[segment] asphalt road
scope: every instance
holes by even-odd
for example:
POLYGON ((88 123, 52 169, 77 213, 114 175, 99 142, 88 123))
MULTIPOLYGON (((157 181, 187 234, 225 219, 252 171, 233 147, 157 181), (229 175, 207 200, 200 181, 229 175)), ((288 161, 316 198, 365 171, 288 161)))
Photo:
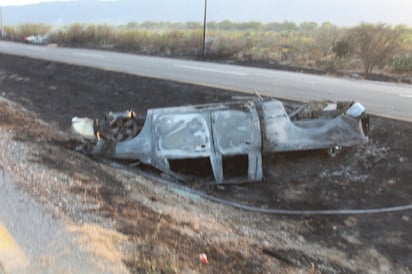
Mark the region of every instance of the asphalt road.
POLYGON ((301 101, 305 101, 325 99, 340 100, 355 100, 361 102, 371 114, 412 122, 412 85, 379 82, 331 77, 248 67, 164 58, 143 56, 112 52, 106 51, 31 45, 27 45, 19 43, 0 42, 0 52, 10 54, 80 65, 133 74, 227 89, 272 96, 279 98, 301 101))
POLYGON ((101 273, 91 254, 80 251, 80 247, 75 237, 66 230, 64 222, 53 217, 50 212, 45 211, 42 206, 36 202, 25 193, 17 188, 15 183, 5 172, 0 165, 0 199, 1 203, 0 210, 0 272, 11 273, 101 273))

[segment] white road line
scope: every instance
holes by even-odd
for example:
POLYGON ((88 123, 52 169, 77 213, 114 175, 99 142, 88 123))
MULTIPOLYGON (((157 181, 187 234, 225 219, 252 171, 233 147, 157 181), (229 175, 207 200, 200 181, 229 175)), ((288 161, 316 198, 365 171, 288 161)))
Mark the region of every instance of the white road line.
POLYGON ((412 94, 399 94, 400 97, 408 98, 412 98, 412 94))
POLYGON ((85 53, 81 52, 74 52, 73 55, 85 57, 87 57, 99 59, 103 59, 105 58, 104 55, 100 54, 85 53))
POLYGON ((32 51, 36 51, 45 52, 46 50, 46 49, 40 46, 31 46, 26 48, 32 51))
POLYGON ((188 69, 202 71, 212 72, 225 74, 229 74, 241 76, 245 76, 248 74, 241 72, 236 71, 232 71, 217 69, 207 68, 196 66, 184 65, 178 64, 174 64, 175 67, 183 68, 188 69))

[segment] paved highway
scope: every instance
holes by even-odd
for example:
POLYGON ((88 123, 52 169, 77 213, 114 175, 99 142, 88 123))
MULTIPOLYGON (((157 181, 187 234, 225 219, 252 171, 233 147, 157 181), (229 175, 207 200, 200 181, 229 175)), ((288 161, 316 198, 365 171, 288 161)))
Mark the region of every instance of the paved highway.
POLYGON ((77 239, 74 235, 67 231, 66 227, 67 223, 54 217, 29 196, 18 188, 16 184, 0 166, 0 199, 1 203, 0 210, 0 274, 7 273, 102 273, 98 267, 96 259, 92 255, 82 251, 77 239))
POLYGON ((272 96, 280 98, 302 101, 325 99, 340 100, 356 100, 365 105, 368 113, 412 122, 412 86, 409 85, 330 77, 264 69, 204 62, 142 56, 104 51, 40 46, 6 42, 0 42, 0 52, 10 54, 80 65, 133 74, 227 89, 272 96))

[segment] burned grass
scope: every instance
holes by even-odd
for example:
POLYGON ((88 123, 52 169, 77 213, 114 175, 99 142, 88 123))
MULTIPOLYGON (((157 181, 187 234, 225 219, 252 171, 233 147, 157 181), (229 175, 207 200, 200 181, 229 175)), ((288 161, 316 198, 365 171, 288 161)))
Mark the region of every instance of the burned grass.
MULTIPOLYGON (((36 154, 29 159, 34 163, 39 164, 65 175, 76 181, 76 184, 69 186, 69 191, 81 198, 84 203, 93 204, 93 212, 116 221, 115 229, 119 232, 116 239, 124 234, 133 243, 133 247, 122 259, 132 273, 160 272, 165 273, 178 273, 183 269, 199 272, 211 272, 238 273, 244 271, 256 273, 266 273, 268 268, 262 268, 262 260, 258 253, 254 254, 257 259, 252 259, 241 252, 234 250, 232 245, 211 242, 198 236, 189 236, 184 232, 189 230, 191 235, 201 235, 200 228, 195 226, 189 221, 176 221, 171 215, 160 213, 134 199, 119 178, 111 173, 116 171, 83 155, 72 151, 79 141, 53 135, 53 130, 45 125, 41 125, 24 110, 16 111, 17 105, 1 102, 1 108, 0 113, 3 120, 1 125, 15 132, 15 140, 36 145, 36 154), (199 262, 199 253, 208 253, 210 263, 204 265, 199 262), (30 127, 23 126, 31 123, 30 127)), ((108 238, 105 242, 102 237, 109 235, 107 231, 101 232, 96 232, 97 227, 83 226, 79 227, 69 226, 69 230, 80 234, 80 240, 88 252, 96 253, 100 259, 108 257, 106 262, 101 262, 102 266, 107 267, 107 262, 112 259, 117 262, 118 258, 109 257, 117 250, 112 244, 119 241, 113 241, 108 238)), ((242 247, 246 243, 239 243, 242 247)), ((257 252, 252 249, 251 253, 257 252)))
MULTIPOLYGON (((70 192, 81 197, 86 201, 98 205, 93 209, 96 213, 116 220, 116 229, 134 242, 134 250, 124 259, 131 272, 162 272, 166 273, 189 272, 238 273, 242 272, 265 273, 275 267, 286 271, 300 269, 310 273, 318 271, 343 272, 361 272, 368 268, 383 272, 408 272, 412 267, 412 240, 410 236, 412 225, 412 216, 410 211, 382 215, 318 217, 314 216, 284 217, 262 217, 272 222, 267 230, 274 230, 277 223, 287 223, 298 239, 295 248, 279 247, 285 245, 277 231, 263 231, 266 226, 254 221, 259 215, 250 215, 248 220, 233 219, 235 241, 214 241, 190 220, 177 219, 175 214, 162 212, 152 209, 166 197, 159 197, 138 183, 135 174, 125 174, 73 151, 79 141, 70 137, 68 128, 73 115, 97 117, 109 110, 120 111, 130 108, 142 113, 152 107, 205 103, 231 100, 234 93, 226 91, 98 70, 11 56, 1 55, 0 66, 5 71, 0 90, 6 98, 19 103, 8 109, 6 103, 0 102, 0 126, 13 130, 16 140, 37 145, 42 152, 32 156, 32 161, 76 179, 77 184, 70 186, 70 192), (66 136, 52 134, 49 127, 40 123, 37 118, 18 110, 23 106, 53 127, 65 131, 66 136), (199 264, 198 253, 208 253, 209 265, 199 264), (239 237, 246 234, 249 238, 258 240, 251 244, 239 237), (148 198, 145 203, 135 198, 136 192, 148 198), (22 76, 22 82, 10 75, 22 76)), ((370 142, 366 145, 346 150, 336 158, 331 158, 323 151, 288 153, 264 156, 264 183, 204 189, 214 195, 248 204, 265 207, 303 209, 368 208, 402 205, 410 202, 412 190, 410 182, 412 171, 412 127, 410 123, 375 117, 371 117, 370 142)))

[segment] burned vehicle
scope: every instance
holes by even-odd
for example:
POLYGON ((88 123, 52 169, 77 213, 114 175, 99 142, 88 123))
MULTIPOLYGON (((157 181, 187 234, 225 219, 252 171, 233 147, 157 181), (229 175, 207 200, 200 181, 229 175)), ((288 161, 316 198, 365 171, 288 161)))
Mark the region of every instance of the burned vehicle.
POLYGON ((146 116, 139 116, 134 111, 110 112, 101 120, 73 117, 72 122, 73 129, 92 142, 89 152, 92 156, 121 160, 136 160, 164 171, 171 171, 171 162, 183 159, 205 159, 209 161, 215 183, 243 181, 261 181, 263 177, 262 154, 291 151, 326 149, 334 156, 341 148, 366 143, 368 139, 369 120, 364 108, 359 102, 333 102, 328 100, 311 102, 287 110, 282 102, 274 99, 261 99, 197 105, 148 109, 146 116), (246 160, 243 178, 230 178, 225 170, 225 161, 239 156, 246 160))

